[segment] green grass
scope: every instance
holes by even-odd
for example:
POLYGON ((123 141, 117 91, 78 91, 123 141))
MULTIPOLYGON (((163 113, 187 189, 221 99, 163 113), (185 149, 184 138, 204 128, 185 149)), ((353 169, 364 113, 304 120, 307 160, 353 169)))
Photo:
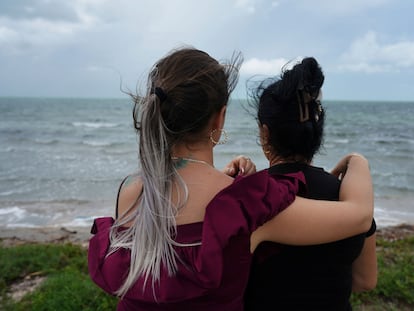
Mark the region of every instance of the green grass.
POLYGON ((116 299, 106 294, 91 281, 88 275, 86 250, 77 245, 67 244, 29 244, 11 247, 0 247, 0 292, 2 299, 0 306, 0 310, 11 310, 16 311, 23 310, 43 311, 50 310, 116 310, 116 299), (48 277, 36 291, 23 297, 22 301, 16 302, 12 301, 6 294, 11 284, 31 274, 42 275, 48 277))
MULTIPOLYGON (((87 268, 87 254, 85 249, 77 245, 67 244, 29 244, 10 247, 0 247, 0 310, 12 311, 26 310, 41 311, 52 310, 88 310, 111 311, 116 309, 116 298, 106 294, 89 279, 87 268), (18 302, 12 301, 6 294, 14 282, 18 281, 31 274, 41 275, 47 278, 37 290, 25 296, 18 302)), ((352 302, 355 311, 394 311, 414 310, 414 236, 405 239, 393 242, 378 239, 378 255, 379 273, 378 284, 375 290, 369 292, 352 295, 352 302)))
POLYGON ((378 268, 378 280, 377 287, 372 291, 352 295, 352 303, 355 310, 395 311, 414 310, 414 236, 404 239, 391 242, 386 240, 378 239, 377 244, 378 268))

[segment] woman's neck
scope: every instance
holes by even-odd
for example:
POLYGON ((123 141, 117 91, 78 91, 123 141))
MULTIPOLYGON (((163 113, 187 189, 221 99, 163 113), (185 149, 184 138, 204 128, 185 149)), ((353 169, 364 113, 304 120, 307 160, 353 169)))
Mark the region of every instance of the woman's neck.
POLYGON ((312 162, 307 160, 302 156, 300 155, 297 155, 289 157, 282 157, 277 155, 273 155, 269 160, 269 165, 270 167, 275 165, 289 163, 299 163, 308 164, 308 165, 312 162))
POLYGON ((179 159, 185 159, 191 161, 191 160, 203 162, 210 164, 212 166, 214 166, 213 151, 212 147, 207 146, 202 148, 200 147, 194 148, 190 146, 175 146, 172 150, 172 155, 171 153, 172 158, 179 159))

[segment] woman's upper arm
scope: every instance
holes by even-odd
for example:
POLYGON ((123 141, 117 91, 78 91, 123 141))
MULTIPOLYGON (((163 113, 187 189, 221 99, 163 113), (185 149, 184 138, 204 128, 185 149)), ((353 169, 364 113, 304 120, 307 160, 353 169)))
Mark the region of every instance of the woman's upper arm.
POLYGON ((376 285, 377 281, 377 267, 376 244, 376 233, 370 236, 365 239, 363 248, 360 254, 354 262, 352 266, 352 290, 355 292, 359 292, 373 289, 376 285))
POLYGON ((305 245, 326 243, 352 236, 367 231, 367 224, 364 218, 358 210, 358 206, 353 203, 349 202, 313 200, 297 197, 293 203, 287 208, 255 231, 252 235, 251 242, 253 250, 261 241, 270 241, 294 245, 305 245))
POLYGON ((326 243, 355 235, 363 232, 367 232, 371 225, 373 214, 373 190, 368 161, 362 156, 358 156, 350 155, 340 162, 340 167, 346 166, 346 173, 343 177, 340 190, 340 202, 331 201, 313 200, 298 198, 286 209, 253 233, 251 240, 251 249, 254 249, 258 243, 266 240, 295 245, 302 245, 326 243))
POLYGON ((122 185, 119 191, 117 202, 117 212, 118 218, 124 217, 131 211, 132 207, 136 205, 137 201, 141 194, 142 190, 142 183, 140 179, 135 176, 129 176, 122 185))

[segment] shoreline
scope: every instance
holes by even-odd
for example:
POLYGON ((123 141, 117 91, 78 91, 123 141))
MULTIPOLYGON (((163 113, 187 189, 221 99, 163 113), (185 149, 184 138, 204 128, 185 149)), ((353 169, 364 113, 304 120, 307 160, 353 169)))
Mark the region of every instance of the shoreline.
POLYGON ((36 228, 28 227, 14 227, 10 228, 0 228, 0 246, 13 246, 32 243, 36 244, 57 243, 69 243, 81 245, 81 246, 87 248, 89 240, 92 236, 90 232, 90 227, 34 227, 36 228))
MULTIPOLYGON (((41 227, 37 228, 25 227, 16 227, 12 228, 0 228, 0 246, 14 246, 24 244, 70 243, 81 245, 83 247, 87 248, 89 240, 92 236, 89 227, 41 227)), ((380 238, 391 241, 402 239, 410 236, 414 236, 414 224, 403 223, 403 224, 377 228, 377 237, 380 238)))

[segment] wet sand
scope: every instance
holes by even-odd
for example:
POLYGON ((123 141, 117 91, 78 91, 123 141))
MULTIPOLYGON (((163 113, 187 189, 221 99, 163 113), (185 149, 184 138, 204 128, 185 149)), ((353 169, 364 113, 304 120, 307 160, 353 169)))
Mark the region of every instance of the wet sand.
POLYGON ((44 227, 40 228, 0 228, 0 242, 2 246, 10 246, 31 243, 72 243, 81 245, 87 247, 89 239, 91 238, 90 229, 89 227, 78 227, 74 228, 58 227, 44 227))

